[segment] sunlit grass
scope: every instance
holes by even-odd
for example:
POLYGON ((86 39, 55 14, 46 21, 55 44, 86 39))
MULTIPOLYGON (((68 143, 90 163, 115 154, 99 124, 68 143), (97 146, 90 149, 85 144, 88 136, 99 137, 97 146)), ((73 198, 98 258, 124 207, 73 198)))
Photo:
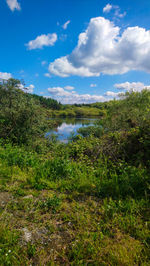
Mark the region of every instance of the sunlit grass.
MULTIPOLYGON (((2 200, 0 196, 1 229, 0 242, 1 265, 12 265, 29 264, 44 265, 63 265, 61 263, 75 265, 84 265, 88 263, 90 265, 148 265, 149 261, 149 246, 150 242, 148 186, 146 170, 128 166, 124 162, 117 168, 105 160, 99 159, 98 163, 88 161, 88 157, 84 156, 85 149, 81 149, 80 160, 66 157, 67 147, 62 159, 58 151, 53 150, 51 155, 52 159, 47 156, 42 158, 37 154, 32 154, 27 151, 25 157, 22 156, 24 150, 20 148, 8 146, 10 147, 0 148, 0 178, 1 182, 0 185, 2 200), (29 235, 29 240, 27 240, 25 234, 29 235), (56 152, 58 157, 53 156, 56 152), (16 154, 14 157, 10 154, 16 154)), ((72 152, 74 153, 75 145, 73 142, 72 147, 72 152)), ((62 148, 60 144, 60 153, 62 148)))

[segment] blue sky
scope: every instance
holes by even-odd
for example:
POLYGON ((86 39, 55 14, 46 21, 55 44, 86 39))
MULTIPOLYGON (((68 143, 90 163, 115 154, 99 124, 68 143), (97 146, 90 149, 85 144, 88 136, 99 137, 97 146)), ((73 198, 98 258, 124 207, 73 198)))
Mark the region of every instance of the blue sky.
POLYGON ((7 78, 11 77, 23 79, 29 91, 37 94, 54 98, 64 103, 86 103, 109 100, 114 97, 119 97, 120 92, 129 91, 133 89, 140 92, 146 85, 150 89, 150 4, 149 0, 122 1, 86 0, 26 0, 1 0, 0 7, 0 26, 1 30, 0 41, 0 78, 7 78))

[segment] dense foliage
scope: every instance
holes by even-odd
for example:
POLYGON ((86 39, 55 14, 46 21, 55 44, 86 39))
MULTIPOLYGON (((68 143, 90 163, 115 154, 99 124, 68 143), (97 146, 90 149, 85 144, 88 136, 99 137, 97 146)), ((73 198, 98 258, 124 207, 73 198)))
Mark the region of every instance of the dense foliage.
MULTIPOLYGON (((46 119, 46 110, 41 108, 41 102, 43 99, 38 96, 36 97, 32 95, 28 94, 24 92, 20 89, 20 80, 10 79, 7 81, 2 81, 0 84, 0 138, 7 139, 11 141, 12 143, 25 144, 33 142, 35 139, 43 134, 45 129, 49 126, 48 122, 46 119)), ((55 104, 58 108, 59 104, 57 102, 51 99, 45 99, 45 103, 54 105, 55 104)))
POLYGON ((140 93, 126 94, 121 100, 104 103, 96 103, 89 106, 61 106, 61 110, 48 110, 37 103, 30 97, 31 102, 24 99, 24 94, 12 84, 12 79, 5 89, 1 84, 1 106, 0 121, 1 125, 0 132, 1 139, 0 150, 0 265, 7 265, 144 265, 150 265, 150 168, 150 93, 147 89, 140 93), (68 116, 84 115, 91 110, 101 117, 95 126, 80 129, 80 135, 75 136, 67 145, 55 141, 39 138, 36 133, 39 129, 38 123, 33 119, 38 110, 38 120, 42 114, 54 112, 53 115, 62 116, 63 111, 68 116), (36 129, 33 133, 32 145, 26 142, 31 136, 27 126, 31 124, 36 129), (30 117, 25 115, 25 108, 30 113, 30 117), (26 132, 22 133, 22 127, 26 132), (10 133, 8 128, 13 129, 10 133), (7 135, 8 141, 4 140, 7 135))
POLYGON ((41 105, 43 107, 55 110, 60 110, 62 106, 61 103, 60 103, 55 100, 51 98, 48 98, 34 94, 30 95, 32 94, 30 94, 25 95, 29 98, 31 98, 37 100, 41 105))

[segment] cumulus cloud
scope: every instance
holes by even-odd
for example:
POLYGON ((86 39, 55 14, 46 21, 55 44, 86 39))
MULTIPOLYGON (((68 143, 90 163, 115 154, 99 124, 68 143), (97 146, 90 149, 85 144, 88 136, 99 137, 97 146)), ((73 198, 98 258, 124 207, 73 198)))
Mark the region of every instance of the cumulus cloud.
POLYGON ((68 90, 71 91, 69 90, 73 90, 76 89, 72 86, 65 86, 64 89, 68 90))
POLYGON ((65 97, 72 96, 73 92, 71 92, 73 91, 69 92, 65 90, 63 89, 65 88, 59 87, 51 87, 53 88, 48 88, 48 92, 55 96, 60 97, 65 97))
POLYGON ((65 104, 71 104, 78 103, 78 104, 82 103, 86 103, 101 102, 106 100, 107 99, 103 96, 96 95, 82 94, 81 95, 77 93, 74 91, 66 91, 64 88, 60 87, 51 87, 53 88, 48 88, 48 92, 52 95, 52 97, 56 99, 62 103, 65 104))
POLYGON ((114 84, 114 88, 120 90, 119 92, 109 91, 105 91, 107 92, 103 95, 98 95, 82 94, 78 94, 75 90, 75 88, 71 86, 67 86, 63 88, 61 87, 54 87, 48 88, 48 92, 50 93, 51 97, 59 101, 64 104, 72 104, 79 103, 77 104, 88 103, 101 102, 108 101, 112 100, 114 98, 119 99, 123 96, 124 96, 127 91, 130 92, 134 91, 135 92, 140 92, 144 89, 150 90, 150 85, 145 85, 144 83, 140 82, 126 82, 122 83, 114 84))
POLYGON ((105 13, 109 13, 113 7, 111 4, 107 4, 103 9, 104 14, 105 13))
POLYGON ((145 71, 150 73, 150 30, 136 26, 137 27, 129 27, 124 30, 122 34, 120 34, 120 28, 114 25, 114 23, 102 17, 97 17, 91 19, 89 24, 85 32, 81 33, 79 36, 77 45, 70 55, 63 56, 57 59, 49 65, 49 70, 52 74, 57 75, 63 77, 67 77, 73 75, 83 76, 86 77, 99 76, 101 73, 110 75, 119 74, 123 74, 131 70, 140 70, 145 71))
POLYGON ((69 20, 62 25, 62 26, 64 30, 66 30, 71 21, 69 20))
POLYGON ((12 11, 16 10, 15 9, 19 11, 20 9, 21 11, 21 7, 18 1, 16 0, 6 0, 7 4, 11 10, 12 11))
POLYGON ((57 40, 57 34, 55 33, 51 34, 46 34, 48 35, 43 34, 39 36, 34 40, 29 41, 28 44, 25 45, 28 47, 28 50, 39 49, 43 48, 45 46, 53 46, 57 40))
POLYGON ((26 88, 28 93, 33 93, 33 91, 35 87, 35 86, 31 84, 32 85, 30 85, 27 87, 26 88))
POLYGON ((117 92, 117 93, 112 91, 108 91, 104 94, 107 96, 115 98, 120 96, 121 94, 121 92, 117 92))
POLYGON ((19 89, 27 93, 33 93, 33 91, 35 87, 35 86, 31 84, 32 85, 27 86, 27 87, 22 84, 19 84, 18 87, 19 89))
POLYGON ((144 89, 150 90, 150 85, 145 85, 144 83, 140 82, 126 82, 122 83, 114 84, 114 88, 119 89, 117 90, 122 90, 118 92, 108 91, 106 92, 105 95, 106 96, 114 98, 119 98, 125 94, 127 92, 140 92, 144 89))
POLYGON ((91 88, 96 87, 97 87, 97 84, 90 84, 90 86, 91 88))
POLYGON ((123 82, 125 83, 115 84, 114 87, 120 90, 130 91, 139 92, 146 88, 147 89, 149 89, 150 91, 150 85, 145 85, 144 83, 140 82, 123 82))
MULTIPOLYGON (((88 77, 93 76, 93 73, 90 72, 88 68, 84 67, 85 66, 76 67, 73 65, 73 61, 71 60, 69 60, 69 56, 65 56, 57 59, 52 63, 49 65, 49 69, 50 73, 51 73, 55 75, 63 77, 67 77, 71 75, 84 76, 88 77)), ((98 74, 94 74, 97 76, 99 76, 99 72, 98 74)))
POLYGON ((4 80, 8 80, 8 79, 12 78, 12 74, 10 73, 4 72, 0 72, 0 79, 4 80))

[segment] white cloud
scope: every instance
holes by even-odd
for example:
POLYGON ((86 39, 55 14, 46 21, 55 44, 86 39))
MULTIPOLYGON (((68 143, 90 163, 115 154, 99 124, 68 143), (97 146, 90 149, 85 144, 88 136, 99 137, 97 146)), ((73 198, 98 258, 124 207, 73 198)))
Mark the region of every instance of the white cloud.
POLYGON ((114 88, 121 90, 123 91, 115 92, 111 91, 107 91, 105 94, 105 96, 116 98, 118 98, 125 94, 125 92, 132 92, 132 91, 136 92, 140 92, 144 89, 150 90, 150 85, 145 85, 144 83, 140 82, 123 82, 125 83, 115 84, 114 83, 114 88))
POLYGON ((21 7, 17 0, 6 0, 7 4, 11 10, 12 11, 16 10, 15 9, 19 11, 20 9, 21 11, 21 7))
POLYGON ((38 49, 40 49, 44 47, 45 46, 53 46, 57 40, 57 34, 55 33, 51 34, 49 34, 45 35, 45 34, 39 36, 34 40, 29 41, 28 44, 25 45, 27 46, 29 50, 38 49))
POLYGON ((126 12, 120 13, 120 7, 116 5, 107 4, 103 9, 103 13, 108 13, 112 10, 115 10, 115 17, 122 18, 126 15, 126 12))
POLYGON ((18 87, 21 91, 22 90, 27 93, 33 93, 33 89, 34 91, 35 86, 31 84, 32 85, 26 86, 22 85, 24 84, 19 84, 18 87))
POLYGON ((144 83, 140 82, 130 82, 132 83, 128 82, 124 82, 126 83, 115 84, 114 87, 120 90, 125 90, 131 92, 129 91, 139 92, 146 88, 146 89, 150 90, 150 85, 145 85, 144 83))
POLYGON ((103 102, 112 100, 114 98, 119 99, 123 96, 124 96, 126 91, 130 92, 134 91, 135 92, 140 92, 144 89, 150 90, 150 85, 144 85, 144 83, 139 82, 135 82, 129 83, 131 82, 124 82, 126 83, 114 84, 114 88, 116 88, 123 91, 116 92, 112 91, 108 91, 103 95, 98 95, 82 94, 78 94, 75 90, 75 88, 71 86, 67 86, 63 88, 61 87, 54 87, 48 88, 48 92, 49 92, 51 96, 47 96, 47 98, 51 97, 64 104, 76 104, 74 103, 80 104, 85 103, 103 102))
POLYGON ((103 9, 104 14, 105 13, 109 13, 113 7, 111 4, 107 4, 103 9))
POLYGON ((71 21, 69 20, 62 25, 62 26, 64 30, 66 30, 71 21))
POLYGON ((18 88, 21 90, 24 90, 25 88, 26 87, 22 84, 18 84, 17 87, 18 88))
POLYGON ((26 88, 28 93, 33 93, 33 91, 35 87, 35 86, 31 84, 32 85, 30 85, 27 87, 26 88))
POLYGON ((0 72, 0 79, 7 80, 11 78, 12 78, 12 77, 11 73, 4 72, 0 72))
POLYGON ((96 87, 97 87, 97 84, 90 84, 90 86, 91 88, 96 87))
POLYGON ((72 86, 65 86, 64 89, 68 90, 71 91, 69 90, 73 90, 76 89, 72 86))
POLYGON ((44 75, 45 77, 49 77, 50 78, 51 77, 50 73, 45 73, 44 75))
POLYGON ((126 16, 126 12, 120 13, 120 8, 118 8, 117 10, 116 8, 115 15, 117 17, 122 18, 126 16))
POLYGON ((113 97, 119 97, 121 93, 122 92, 119 92, 115 93, 117 92, 108 91, 104 94, 107 96, 115 98, 113 97))
POLYGON ((53 95, 59 97, 69 96, 72 95, 72 92, 65 91, 64 88, 60 87, 51 87, 53 88, 48 88, 48 92, 49 92, 53 95))
MULTIPOLYGON (((52 63, 49 65, 49 69, 50 73, 54 74, 55 75, 63 77, 67 77, 71 75, 84 76, 88 77, 93 76, 93 73, 90 72, 88 68, 86 68, 83 66, 81 66, 77 68, 71 64, 74 62, 69 61, 69 56, 65 56, 57 59, 52 63)), ((98 74, 94 74, 97 76, 99 76, 99 72, 98 74)))
POLYGON ((63 77, 67 77, 73 75, 88 77, 93 76, 99 76, 101 73, 111 75, 118 74, 122 74, 127 72, 131 70, 140 70, 145 71, 150 73, 150 31, 140 27, 129 27, 125 29, 121 36, 120 32, 120 28, 114 25, 114 23, 102 17, 97 17, 91 19, 89 24, 85 32, 81 33, 79 36, 77 45, 70 55, 63 56, 57 59, 49 65, 49 70, 52 74, 57 75, 63 77))
POLYGON ((64 104, 85 103, 101 102, 106 100, 107 99, 103 96, 96 95, 82 94, 81 95, 77 93, 74 91, 67 91, 63 88, 59 87, 51 87, 53 88, 48 88, 48 92, 52 95, 52 97, 56 99, 62 103, 64 104))

